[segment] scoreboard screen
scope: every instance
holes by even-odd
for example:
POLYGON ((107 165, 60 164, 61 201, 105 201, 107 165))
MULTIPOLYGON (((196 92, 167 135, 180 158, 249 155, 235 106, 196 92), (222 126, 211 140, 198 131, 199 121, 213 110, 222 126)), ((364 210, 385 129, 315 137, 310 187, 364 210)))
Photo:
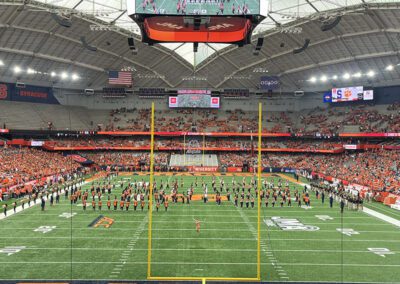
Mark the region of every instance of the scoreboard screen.
POLYGON ((187 94, 183 95, 173 96, 169 97, 169 107, 172 108, 220 108, 220 98, 218 97, 211 97, 210 95, 192 94, 187 94))
POLYGON ((267 0, 230 0, 232 1, 224 0, 178 0, 174 1, 168 0, 128 0, 128 15, 137 14, 164 15, 192 15, 215 16, 252 15, 256 15, 260 14, 260 8, 267 8, 268 4, 267 0))
POLYGON ((363 87, 361 86, 356 87, 333 88, 332 91, 332 101, 333 103, 338 102, 355 101, 359 100, 363 100, 363 87))
POLYGON ((331 91, 324 93, 323 97, 323 101, 326 103, 338 103, 343 102, 364 101, 369 101, 374 99, 374 91, 372 90, 367 90, 362 87, 364 86, 358 86, 356 87, 333 88, 331 91))

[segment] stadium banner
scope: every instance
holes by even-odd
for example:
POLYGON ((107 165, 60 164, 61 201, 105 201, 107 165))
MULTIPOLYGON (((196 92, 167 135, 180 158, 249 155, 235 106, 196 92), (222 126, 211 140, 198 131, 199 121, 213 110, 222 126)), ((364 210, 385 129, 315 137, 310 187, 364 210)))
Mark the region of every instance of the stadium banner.
POLYGON ((56 98, 53 93, 53 89, 49 87, 44 87, 29 85, 25 85, 22 87, 18 87, 14 84, 6 83, 0 83, 0 100, 4 100, 26 102, 34 103, 53 104, 60 104, 56 98))
POLYGON ((227 167, 227 172, 242 172, 242 167, 227 167))
POLYGON ((14 139, 7 141, 7 145, 20 146, 31 146, 31 145, 30 141, 22 139, 14 139))
POLYGON ((275 76, 262 76, 260 79, 260 88, 263 90, 275 90, 280 88, 280 84, 279 77, 275 76))
MULTIPOLYGON (((46 142, 41 145, 37 144, 35 147, 42 147, 47 150, 52 151, 95 151, 102 150, 131 151, 149 151, 151 146, 137 146, 139 147, 131 146, 55 146, 53 142, 46 142)), ((290 148, 276 148, 272 149, 264 148, 260 150, 263 152, 274 152, 297 153, 315 153, 336 154, 341 153, 345 150, 341 148, 330 150, 300 149, 290 148)), ((232 147, 192 147, 191 150, 194 151, 209 151, 232 152, 250 152, 252 148, 232 147)), ((182 151, 186 149, 182 146, 161 146, 159 147, 155 147, 155 150, 160 151, 182 151)), ((35 146, 30 144, 32 142, 27 142, 27 145, 23 144, 17 144, 24 146, 35 146)))
POLYGON ((202 166, 204 167, 198 166, 190 166, 186 168, 191 172, 216 172, 218 171, 218 167, 208 166, 202 166))
POLYGON ((345 144, 344 146, 343 144, 343 148, 347 150, 355 150, 360 149, 360 145, 349 144, 345 144))
POLYGON ((86 158, 80 155, 76 154, 72 155, 67 155, 67 157, 71 157, 74 161, 79 163, 83 165, 90 165, 94 163, 93 161, 86 158))
MULTIPOLYGON (((247 133, 225 132, 154 132, 154 135, 159 136, 203 136, 226 137, 250 137, 255 135, 255 133, 247 133)), ((113 136, 113 135, 117 136, 122 135, 133 136, 137 135, 150 136, 151 132, 142 132, 120 131, 100 131, 96 133, 99 135, 108 135, 113 136)), ((292 137, 291 133, 261 133, 262 137, 292 137)))
POLYGON ((31 140, 30 142, 30 146, 35 147, 42 147, 44 145, 44 141, 39 141, 31 140))
POLYGON ((339 137, 400 137, 400 133, 339 133, 339 137))
POLYGON ((271 173, 296 173, 296 169, 290 168, 285 168, 269 167, 264 167, 262 171, 264 172, 271 173))
POLYGON ((11 89, 12 85, 10 84, 4 83, 0 83, 0 100, 9 100, 11 96, 11 89))
POLYGON ((9 130, 7 129, 0 129, 0 133, 9 133, 9 130))

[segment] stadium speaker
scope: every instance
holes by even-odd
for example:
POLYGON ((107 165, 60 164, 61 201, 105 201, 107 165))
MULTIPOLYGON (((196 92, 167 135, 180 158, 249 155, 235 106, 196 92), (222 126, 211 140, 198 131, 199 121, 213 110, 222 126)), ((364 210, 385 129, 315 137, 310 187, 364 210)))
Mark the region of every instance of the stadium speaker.
POLYGON ((283 42, 282 43, 281 41, 280 46, 282 49, 285 45, 285 43, 283 42))
POLYGON ((324 31, 328 31, 332 29, 337 26, 340 22, 342 17, 340 16, 336 17, 333 21, 329 22, 325 22, 321 27, 321 31, 326 32, 324 31))
POLYGON ((134 42, 134 38, 133 37, 129 37, 131 38, 128 38, 128 44, 130 49, 134 55, 136 55, 138 51, 136 47, 134 42))
POLYGON ((304 91, 300 90, 296 91, 294 93, 295 98, 296 97, 300 97, 304 96, 304 91))
POLYGON ((198 42, 194 42, 193 45, 193 51, 194 53, 198 52, 198 47, 199 43, 198 42))
POLYGON ((258 54, 259 56, 259 53, 262 47, 264 42, 264 38, 258 38, 257 41, 257 43, 254 50, 253 51, 253 55, 257 56, 258 54))
POLYGON ((89 96, 90 95, 94 95, 94 89, 85 89, 84 91, 85 95, 89 96))
POLYGON ((293 50, 293 54, 298 54, 306 50, 308 47, 310 43, 310 39, 305 39, 303 46, 297 49, 295 49, 293 50))
POLYGON ((53 19, 61 26, 68 28, 70 28, 72 25, 71 21, 67 19, 61 17, 60 18, 57 14, 53 13, 51 14, 53 19))
POLYGON ((16 88, 25 88, 25 83, 20 82, 16 82, 16 88))
POLYGON ((82 43, 82 44, 86 49, 90 51, 95 52, 97 51, 97 48, 88 44, 86 40, 86 37, 85 36, 81 36, 80 39, 82 43))

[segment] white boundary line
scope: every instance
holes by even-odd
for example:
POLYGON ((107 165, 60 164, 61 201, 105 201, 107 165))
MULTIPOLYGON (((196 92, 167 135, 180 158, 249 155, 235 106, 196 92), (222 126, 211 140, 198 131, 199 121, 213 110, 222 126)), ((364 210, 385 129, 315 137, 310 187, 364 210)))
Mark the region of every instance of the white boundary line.
MULTIPOLYGON (((400 267, 400 264, 361 264, 353 263, 349 264, 339 263, 281 263, 282 265, 291 266, 341 266, 366 267, 400 267)), ((250 265, 254 266, 258 263, 243 262, 238 263, 230 262, 207 262, 203 263, 193 262, 152 262, 152 264, 163 265, 250 265)), ((38 261, 30 262, 23 261, 19 262, 14 262, 9 261, 5 262, 0 262, 1 265, 10 264, 72 264, 108 264, 120 264, 120 261, 114 262, 98 262, 88 261, 90 262, 72 261, 58 262, 54 261, 50 262, 36 262, 38 261)), ((147 262, 128 262, 127 260, 126 264, 147 265, 147 262)), ((267 262, 261 262, 262 265, 271 265, 271 263, 267 262)))
POLYGON ((395 219, 391 217, 385 215, 374 210, 364 207, 363 212, 369 215, 374 217, 391 224, 395 226, 400 228, 400 220, 395 219))

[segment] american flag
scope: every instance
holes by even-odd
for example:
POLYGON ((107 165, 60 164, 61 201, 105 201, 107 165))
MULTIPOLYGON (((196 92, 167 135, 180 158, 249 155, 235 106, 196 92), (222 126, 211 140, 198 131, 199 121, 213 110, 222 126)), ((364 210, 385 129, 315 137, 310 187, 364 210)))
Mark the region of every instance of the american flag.
POLYGON ((131 72, 119 71, 109 71, 109 84, 112 85, 132 85, 132 77, 131 72))

